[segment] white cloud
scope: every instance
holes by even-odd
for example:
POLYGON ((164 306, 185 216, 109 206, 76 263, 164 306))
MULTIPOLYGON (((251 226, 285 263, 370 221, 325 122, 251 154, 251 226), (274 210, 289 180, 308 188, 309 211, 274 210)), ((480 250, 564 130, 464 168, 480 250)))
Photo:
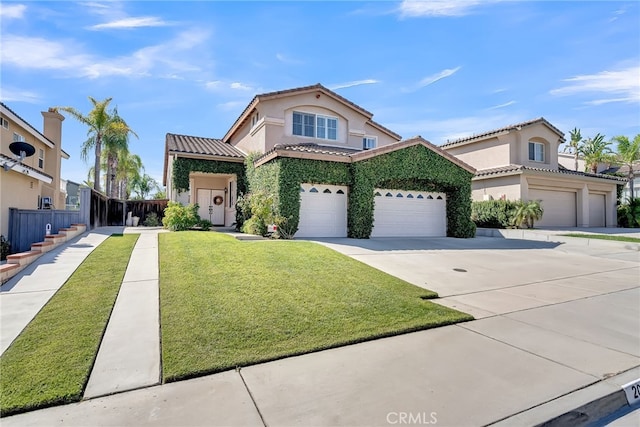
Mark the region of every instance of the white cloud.
POLYGON ((129 17, 91 26, 88 28, 93 30, 114 29, 125 29, 130 28, 153 27, 157 27, 171 25, 170 23, 157 17, 148 16, 150 17, 129 17))
POLYGON ((30 103, 37 104, 41 102, 41 96, 34 92, 22 90, 18 90, 4 86, 0 87, 0 99, 5 102, 25 102, 30 103))
POLYGON ((493 110, 507 107, 512 105, 516 103, 516 101, 512 101, 514 100, 501 104, 487 108, 487 110, 493 110))
POLYGON ((229 86, 231 89, 238 90, 248 91, 252 90, 251 86, 238 82, 232 82, 229 86))
POLYGON ((424 78, 419 82, 412 88, 404 88, 403 91, 406 92, 412 92, 418 90, 434 83, 440 80, 451 76, 461 69, 459 65, 458 67, 450 69, 445 69, 439 72, 424 78))
POLYGON ((286 64, 293 65, 300 65, 304 64, 304 62, 300 60, 292 58, 280 53, 276 53, 276 59, 281 62, 286 64))
POLYGON ((26 9, 26 6, 21 4, 13 4, 9 5, 0 3, 0 17, 10 19, 17 19, 22 18, 26 9))
POLYGON ((192 64, 193 58, 188 54, 193 50, 197 51, 199 45, 208 38, 208 33, 196 29, 183 32, 175 38, 163 43, 142 48, 128 55, 113 58, 101 57, 87 53, 83 53, 83 48, 72 41, 53 41, 48 39, 16 36, 9 35, 3 38, 3 47, 0 57, 4 67, 8 65, 24 69, 43 70, 56 70, 64 72, 69 76, 95 78, 117 75, 126 76, 146 76, 153 75, 155 70, 162 76, 176 72, 189 72, 201 70, 198 66, 192 64))
POLYGON ((497 2, 501 0, 404 0, 401 4, 398 11, 401 17, 441 17, 448 16, 452 17, 468 15, 478 6, 497 2))
POLYGON ((488 114, 476 116, 443 119, 421 120, 397 123, 385 123, 384 125, 403 135, 406 138, 418 135, 422 135, 426 139, 437 145, 450 141, 499 128, 526 120, 526 118, 516 114, 506 114, 488 114))
POLYGON ((563 81, 569 83, 564 86, 550 91, 550 95, 565 96, 580 94, 605 94, 614 95, 610 98, 601 99, 587 102, 588 105, 599 105, 612 102, 640 102, 640 66, 637 65, 613 71, 602 71, 595 74, 574 76, 563 81))
POLYGON ((363 79, 365 80, 360 80, 343 83, 338 84, 330 86, 329 85, 329 89, 334 90, 353 87, 356 86, 374 84, 380 83, 380 81, 373 79, 363 79))
POLYGON ((222 103, 217 105, 217 106, 220 110, 227 111, 234 111, 247 105, 247 101, 230 101, 228 102, 222 103))

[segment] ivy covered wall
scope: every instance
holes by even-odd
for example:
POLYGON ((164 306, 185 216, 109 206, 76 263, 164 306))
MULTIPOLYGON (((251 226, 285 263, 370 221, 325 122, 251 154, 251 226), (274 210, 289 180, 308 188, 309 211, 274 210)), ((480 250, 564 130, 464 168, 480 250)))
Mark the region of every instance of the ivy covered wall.
POLYGON ((416 145, 369 159, 352 163, 333 162, 291 158, 277 158, 257 168, 247 164, 247 173, 250 191, 266 191, 274 197, 279 215, 288 219, 285 232, 292 235, 297 229, 299 223, 300 205, 300 197, 299 188, 301 183, 320 183, 336 185, 346 185, 350 187, 348 206, 348 236, 355 238, 368 238, 373 230, 374 188, 395 188, 399 189, 443 192, 447 194, 447 228, 449 236, 466 238, 475 236, 475 224, 470 220, 471 210, 471 182, 472 174, 422 145, 416 145))
POLYGON ((187 191, 189 188, 189 174, 193 172, 218 173, 223 174, 235 174, 237 177, 237 188, 238 194, 244 194, 247 190, 247 182, 244 163, 226 162, 222 161, 184 158, 178 157, 173 163, 173 185, 176 190, 181 191, 187 191))
POLYGON ((368 238, 371 234, 373 223, 374 191, 375 187, 411 190, 444 192, 447 196, 447 235, 451 237, 469 238, 475 236, 475 226, 471 219, 471 179, 474 175, 422 145, 415 145, 406 148, 358 162, 352 164, 354 180, 349 200, 349 216, 348 221, 349 237, 360 238, 368 238))

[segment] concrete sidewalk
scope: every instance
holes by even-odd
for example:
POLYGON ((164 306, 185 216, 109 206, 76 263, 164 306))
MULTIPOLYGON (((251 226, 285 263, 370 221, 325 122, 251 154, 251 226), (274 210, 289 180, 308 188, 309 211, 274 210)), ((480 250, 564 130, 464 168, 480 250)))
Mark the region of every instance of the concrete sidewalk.
MULTIPOLYGON (((443 426, 514 425, 534 425, 554 418, 596 400, 619 393, 621 385, 640 376, 640 274, 638 252, 618 247, 589 248, 578 245, 491 238, 470 239, 373 239, 365 241, 341 239, 323 243, 371 265, 449 297, 437 301, 463 305, 475 311, 480 320, 368 342, 271 362, 201 378, 85 400, 80 403, 44 409, 2 419, 2 426, 53 425, 177 425, 362 426, 403 424, 401 420, 412 419, 414 424, 434 424, 443 426)), ((121 344, 125 345, 129 337, 121 332, 121 344)))
POLYGON ((0 355, 4 352, 27 325, 73 273, 87 256, 108 237, 112 234, 122 232, 123 227, 102 227, 77 237, 71 241, 55 249, 44 254, 34 262, 0 287, 0 355))

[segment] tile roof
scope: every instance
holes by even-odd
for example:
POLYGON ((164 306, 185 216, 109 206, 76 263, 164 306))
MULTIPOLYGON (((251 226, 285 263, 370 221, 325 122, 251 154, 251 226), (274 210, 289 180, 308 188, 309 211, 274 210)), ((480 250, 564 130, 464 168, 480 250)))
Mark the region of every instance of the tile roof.
MULTIPOLYGON (((627 165, 622 165, 618 166, 612 166, 607 169, 602 171, 601 173, 610 174, 620 174, 626 176, 628 176, 629 172, 629 166, 627 165)), ((640 162, 636 163, 634 163, 634 175, 636 175, 640 174, 640 162)))
POLYGON ((532 167, 521 165, 512 164, 510 165, 480 170, 477 171, 475 177, 485 177, 496 176, 516 172, 527 171, 533 171, 558 174, 580 176, 613 180, 615 181, 626 182, 626 179, 619 177, 600 173, 596 174, 576 171, 569 170, 565 168, 560 168, 556 170, 550 169, 532 167))
POLYGON ((507 131, 516 130, 520 130, 520 128, 540 123, 544 124, 564 139, 564 133, 554 126, 544 118, 539 118, 507 126, 467 137, 461 138, 453 141, 449 141, 439 146, 445 148, 476 139, 484 138, 507 131))
POLYGON ((299 144, 277 144, 272 151, 279 149, 287 151, 292 151, 312 153, 333 155, 340 156, 347 156, 361 151, 361 150, 350 148, 328 146, 312 143, 301 143, 299 144))
POLYGON ((219 139, 166 133, 166 138, 167 150, 173 152, 207 155, 244 159, 245 155, 239 150, 233 146, 224 142, 219 139))

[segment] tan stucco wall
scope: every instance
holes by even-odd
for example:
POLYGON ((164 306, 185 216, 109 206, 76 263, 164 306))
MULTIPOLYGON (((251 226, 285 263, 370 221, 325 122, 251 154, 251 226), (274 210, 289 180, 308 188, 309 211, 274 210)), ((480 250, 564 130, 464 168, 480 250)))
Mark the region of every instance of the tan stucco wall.
POLYGON ((377 137, 379 146, 397 142, 394 138, 368 124, 368 118, 356 110, 326 95, 315 93, 293 94, 289 96, 260 102, 251 115, 257 113, 259 118, 256 124, 252 124, 251 118, 232 136, 231 143, 244 152, 266 152, 272 149, 276 144, 289 143, 294 144, 307 142, 325 145, 358 149, 362 149, 362 139, 365 135, 377 137), (338 118, 338 140, 319 139, 293 135, 292 130, 293 111, 305 112, 338 118))
POLYGON ((40 181, 12 170, 7 172, 0 170, 0 196, 2 209, 0 209, 0 233, 6 237, 8 236, 9 208, 32 209, 37 209, 38 205, 38 196, 40 193, 40 181))
POLYGON ((521 198, 520 191, 520 175, 510 175, 512 176, 507 176, 478 180, 474 179, 472 182, 472 200, 477 201, 485 200, 485 196, 489 196, 496 201, 504 195, 507 200, 518 200, 521 198))
POLYGON ((494 137, 489 139, 455 147, 445 148, 445 150, 457 157, 461 160, 479 170, 492 168, 511 164, 510 157, 510 140, 504 136, 494 137))
POLYGON ((538 123, 524 128, 520 131, 513 131, 509 134, 515 136, 516 149, 512 152, 515 155, 513 163, 533 167, 543 168, 557 170, 558 166, 558 147, 560 143, 559 136, 544 124, 538 123), (529 161, 528 156, 528 143, 530 140, 536 142, 543 142, 545 145, 545 159, 544 163, 529 161))

